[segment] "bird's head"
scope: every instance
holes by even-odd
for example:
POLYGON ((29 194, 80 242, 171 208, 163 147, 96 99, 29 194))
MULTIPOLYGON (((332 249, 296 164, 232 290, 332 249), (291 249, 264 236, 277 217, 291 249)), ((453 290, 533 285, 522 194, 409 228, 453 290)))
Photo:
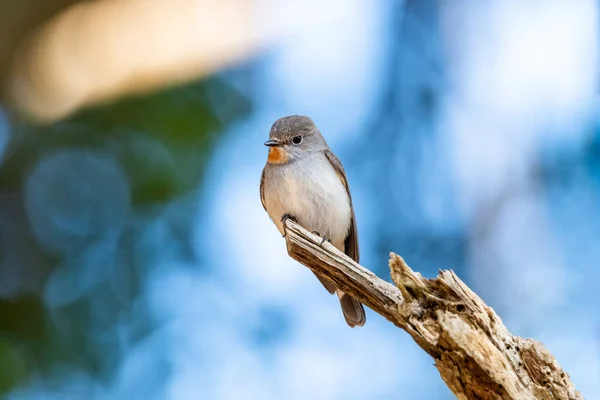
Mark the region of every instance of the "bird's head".
POLYGON ((326 148, 327 146, 320 132, 312 120, 308 117, 304 116, 293 115, 278 119, 271 127, 269 138, 264 144, 269 147, 269 151, 268 162, 272 164, 283 164, 294 161, 306 155, 326 148))

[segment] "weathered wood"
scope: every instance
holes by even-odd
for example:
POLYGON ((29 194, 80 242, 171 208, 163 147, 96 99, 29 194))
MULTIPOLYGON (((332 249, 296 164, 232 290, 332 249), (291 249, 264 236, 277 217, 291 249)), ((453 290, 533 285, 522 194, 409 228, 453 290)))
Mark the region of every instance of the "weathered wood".
POLYGON ((583 398, 554 358, 539 341, 514 336, 508 331, 494 311, 489 307, 451 271, 440 271, 435 279, 425 279, 417 272, 412 271, 400 256, 390 253, 389 265, 395 286, 381 279, 326 242, 321 245, 321 239, 288 219, 286 241, 289 255, 315 272, 328 279, 341 289, 410 334, 419 346, 432 356, 443 380, 459 399, 547 399, 574 400, 583 398))

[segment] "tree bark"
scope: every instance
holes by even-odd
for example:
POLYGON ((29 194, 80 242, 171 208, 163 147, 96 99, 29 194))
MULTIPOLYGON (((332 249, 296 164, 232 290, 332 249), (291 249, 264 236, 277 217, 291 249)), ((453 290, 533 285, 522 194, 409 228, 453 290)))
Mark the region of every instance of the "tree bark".
POLYGON ((516 400, 535 399, 584 399, 552 355, 540 342, 512 335, 493 310, 489 307, 451 271, 440 271, 435 279, 426 279, 409 268, 401 256, 390 253, 389 265, 395 286, 379 278, 370 271, 355 262, 327 242, 320 245, 321 239, 288 219, 286 241, 289 255, 318 274, 332 281, 335 285, 410 334, 419 346, 434 358, 436 366, 443 380, 459 399, 512 399, 516 400))

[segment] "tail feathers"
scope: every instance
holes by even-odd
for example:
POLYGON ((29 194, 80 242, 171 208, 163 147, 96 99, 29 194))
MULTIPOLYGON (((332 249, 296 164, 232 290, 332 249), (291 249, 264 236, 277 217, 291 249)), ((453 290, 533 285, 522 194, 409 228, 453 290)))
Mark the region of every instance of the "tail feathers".
POLYGON ((364 308, 362 304, 352 297, 339 290, 336 290, 335 285, 328 280, 315 273, 316 276, 330 294, 337 293, 344 317, 348 325, 353 328, 356 326, 363 326, 366 321, 366 316, 364 308))
POLYGON ((330 294, 334 294, 336 292, 336 288, 334 284, 325 278, 321 277, 319 274, 315 273, 315 274, 318 279, 330 294))
POLYGON ((338 290, 337 292, 342 310, 345 319, 348 325, 352 328, 356 326, 363 326, 366 321, 366 316, 364 308, 362 304, 358 301, 352 297, 338 290))

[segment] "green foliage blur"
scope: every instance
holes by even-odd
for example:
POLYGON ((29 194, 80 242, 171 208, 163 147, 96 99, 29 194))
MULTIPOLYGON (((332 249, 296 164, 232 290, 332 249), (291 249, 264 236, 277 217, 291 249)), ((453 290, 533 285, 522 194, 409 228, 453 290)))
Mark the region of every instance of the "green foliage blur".
MULTIPOLYGON (((13 136, 0 170, 0 194, 13 196, 21 204, 23 186, 28 174, 41 158, 57 150, 82 148, 107 153, 116 157, 128 176, 134 210, 150 207, 159 208, 178 198, 201 188, 205 168, 217 139, 231 123, 247 115, 252 110, 249 100, 219 77, 206 80, 139 97, 131 98, 85 110, 67 119, 49 126, 39 127, 13 122, 12 130, 13 136)), ((106 347, 96 345, 97 338, 90 337, 91 299, 85 296, 59 309, 47 310, 41 292, 20 293, 16 298, 0 298, 0 397, 35 375, 47 373, 56 365, 76 366, 100 378, 116 364, 114 356, 101 350, 106 347), (57 326, 69 327, 59 332, 57 326)), ((99 293, 110 303, 114 313, 102 322, 108 331, 121 319, 140 315, 139 305, 132 304, 139 288, 140 277, 130 264, 135 263, 135 254, 126 254, 122 273, 127 284, 123 293, 99 293)), ((34 244, 37 256, 33 258, 38 265, 32 270, 40 272, 41 287, 61 262, 59 257, 34 244)), ((139 340, 149 333, 150 324, 141 319, 132 340, 139 340)), ((22 218, 18 229, 30 233, 26 218, 22 218)))

